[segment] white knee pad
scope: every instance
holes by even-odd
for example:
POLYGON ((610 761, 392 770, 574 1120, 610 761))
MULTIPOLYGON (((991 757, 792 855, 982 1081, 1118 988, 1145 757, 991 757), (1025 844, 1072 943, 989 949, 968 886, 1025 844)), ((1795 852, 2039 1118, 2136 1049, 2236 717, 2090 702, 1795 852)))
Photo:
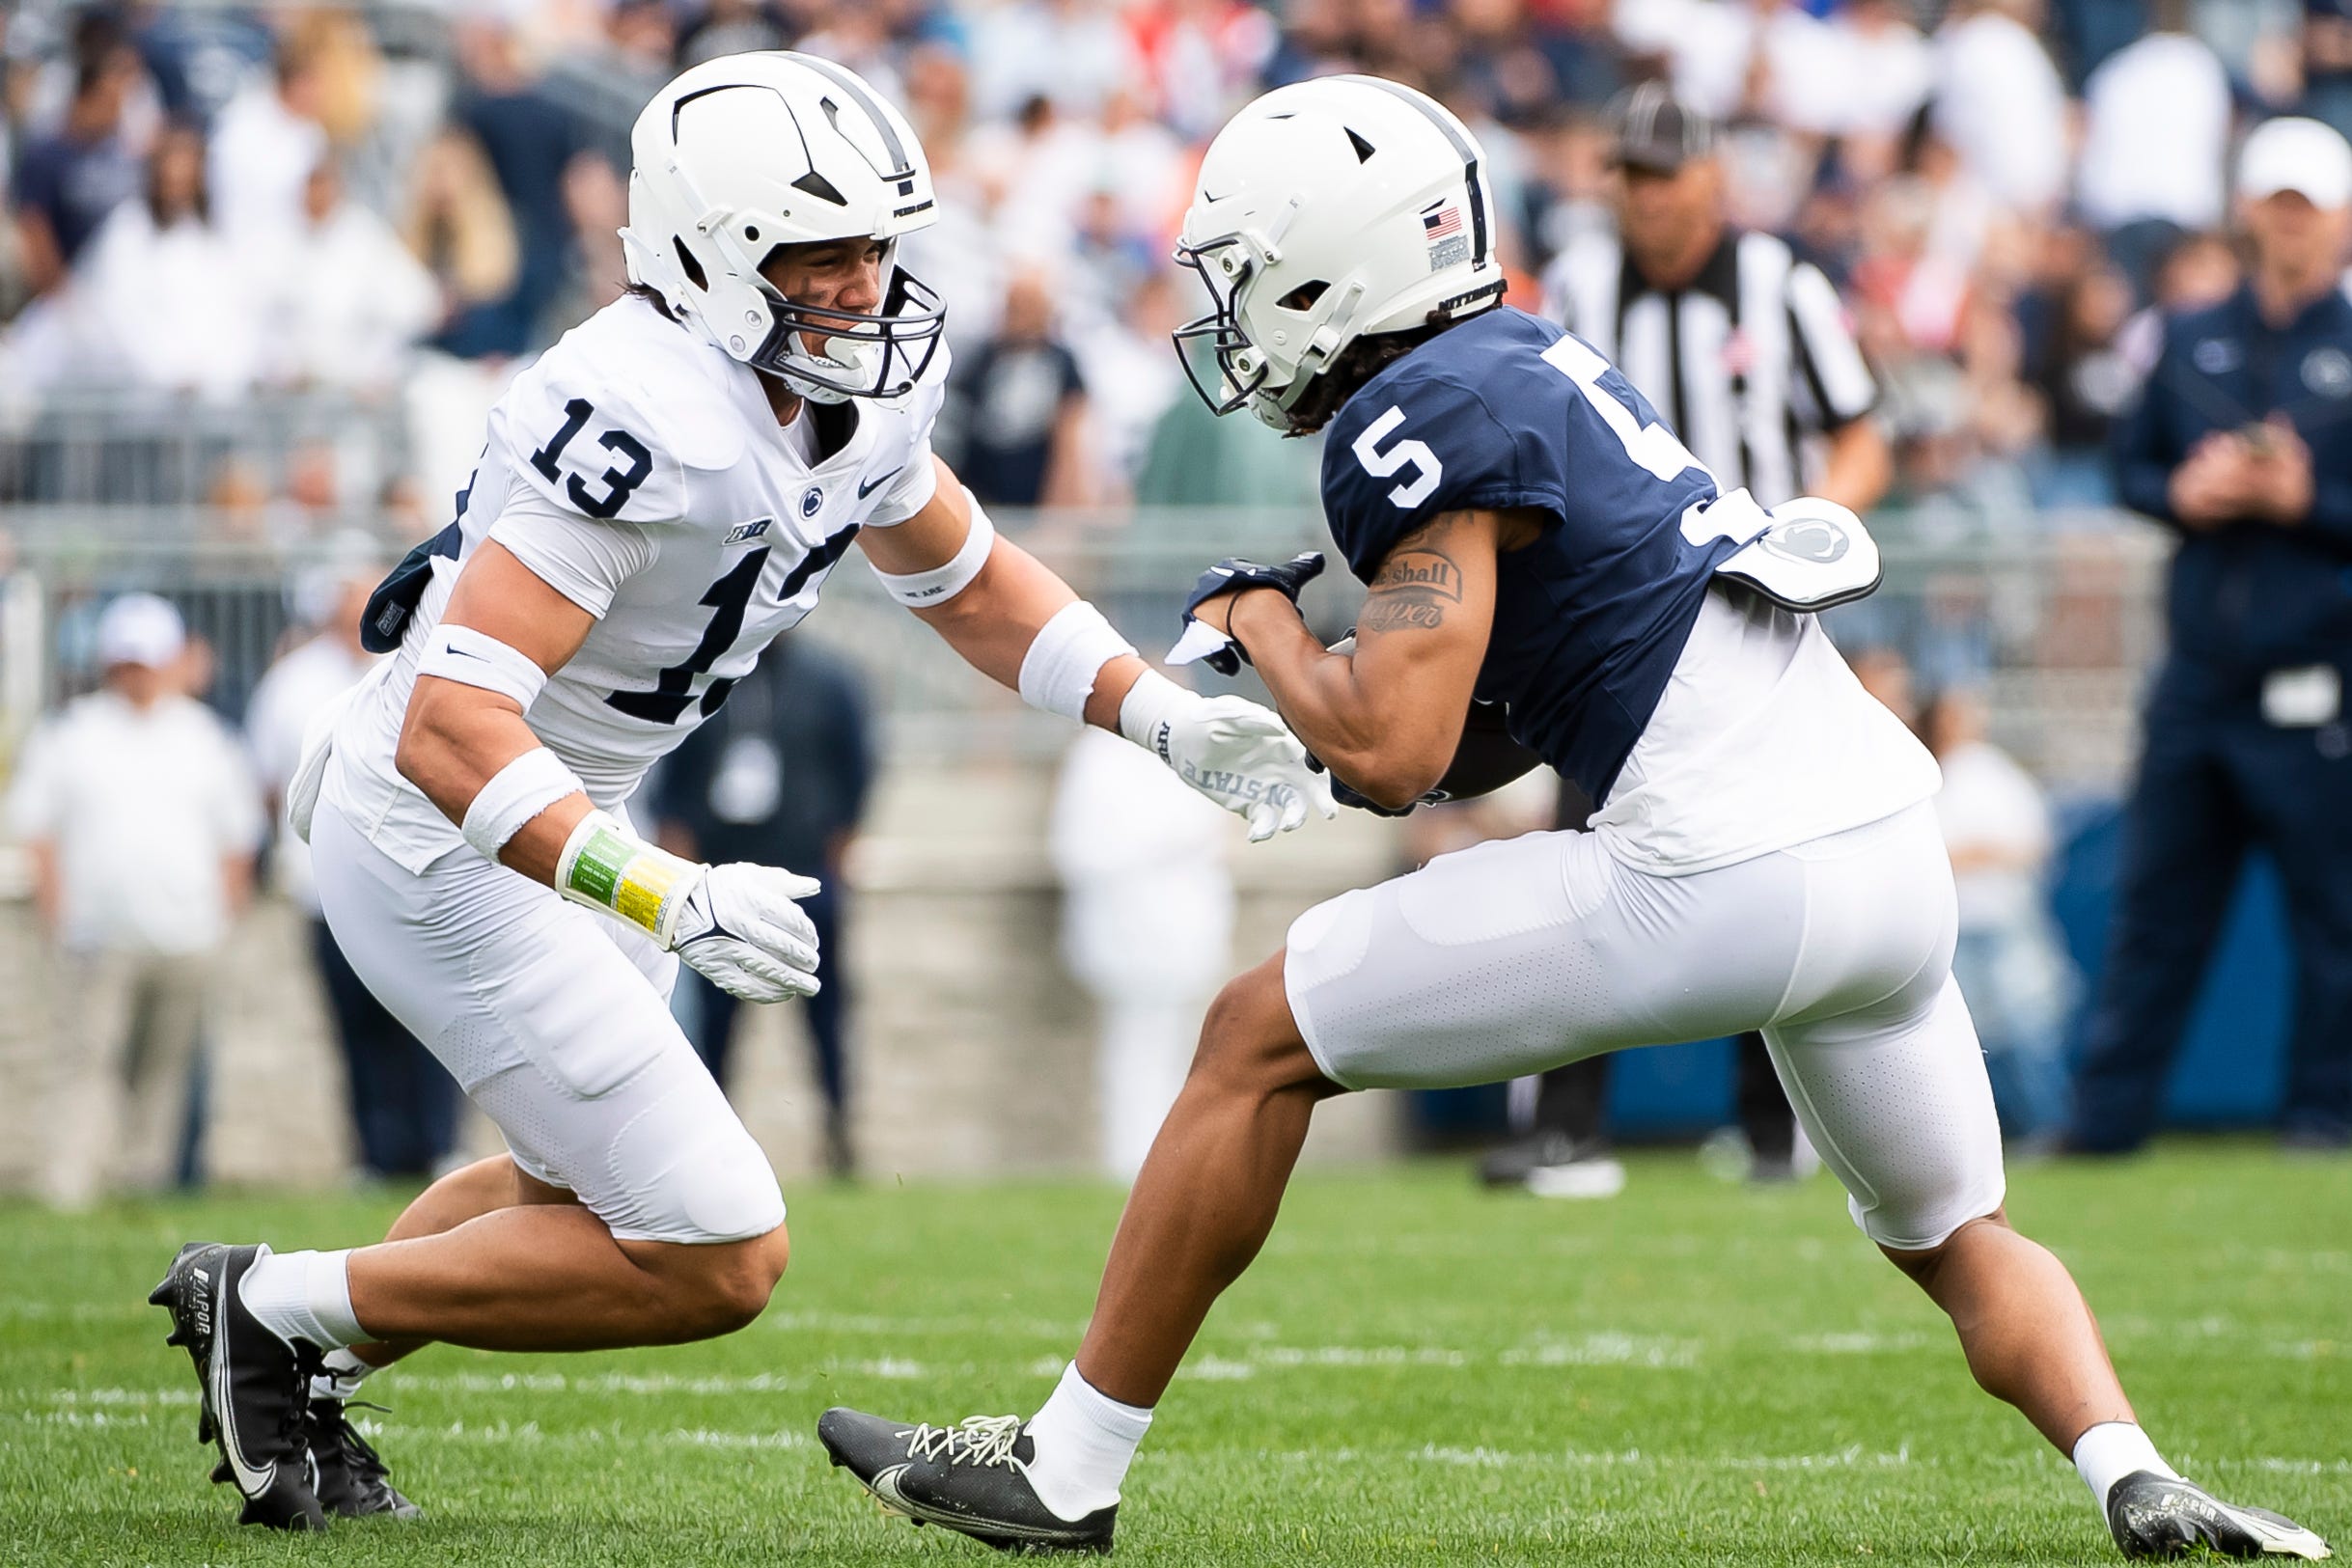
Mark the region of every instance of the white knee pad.
POLYGON ((785 1224, 786 1205, 768 1159, 707 1078, 699 1085, 683 1085, 643 1111, 614 1140, 610 1155, 615 1180, 609 1210, 597 1210, 617 1239, 691 1244, 733 1243, 763 1235, 785 1224))

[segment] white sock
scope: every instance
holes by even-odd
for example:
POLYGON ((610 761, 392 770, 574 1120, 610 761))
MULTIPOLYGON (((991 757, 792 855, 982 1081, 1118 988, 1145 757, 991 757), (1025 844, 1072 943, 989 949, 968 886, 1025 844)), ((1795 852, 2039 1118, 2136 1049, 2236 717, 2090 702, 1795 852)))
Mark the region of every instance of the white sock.
POLYGON ((2104 1511, 2111 1489, 2117 1480, 2136 1472, 2146 1471, 2168 1478, 2178 1478, 2177 1473, 2163 1460, 2143 1429, 2137 1423, 2118 1421, 2096 1424, 2087 1430, 2078 1441, 2071 1455, 2080 1474, 2091 1491, 2096 1504, 2104 1511))
POLYGON ((356 1356, 347 1347, 330 1350, 323 1358, 321 1371, 311 1380, 311 1398, 347 1401, 355 1396, 363 1381, 378 1369, 356 1356))
POLYGON ((1113 1400, 1088 1384, 1072 1362, 1045 1404, 1027 1425, 1036 1447, 1026 1474, 1044 1506, 1063 1519, 1075 1520, 1120 1501, 1120 1485, 1152 1418, 1152 1411, 1113 1400))
POLYGON ((347 1268, 349 1252, 302 1252, 273 1255, 266 1249, 242 1278, 239 1292, 242 1303, 263 1324, 288 1342, 306 1341, 324 1350, 339 1349, 372 1339, 354 1318, 350 1302, 347 1268))

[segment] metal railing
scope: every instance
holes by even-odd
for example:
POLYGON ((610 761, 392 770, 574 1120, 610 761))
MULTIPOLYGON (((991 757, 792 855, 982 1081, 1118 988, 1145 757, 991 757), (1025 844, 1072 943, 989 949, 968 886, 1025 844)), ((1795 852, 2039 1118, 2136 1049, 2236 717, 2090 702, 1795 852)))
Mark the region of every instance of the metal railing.
MULTIPOLYGON (((22 535, 77 524, 114 531, 114 524, 88 514, 93 508, 203 508, 234 489, 252 493, 244 527, 280 498, 327 487, 340 494, 374 496, 384 482, 408 471, 410 453, 405 410, 399 396, 369 398, 335 392, 269 392, 224 403, 161 392, 52 390, 31 402, 0 398, 0 505, 37 509, 9 521, 22 535)), ((234 516, 215 521, 236 527, 234 516)))
MULTIPOLYGON (((1886 583, 1872 598, 1833 614, 1829 622, 1842 648, 1892 646, 1912 659, 1923 688, 1963 680, 1987 691, 1999 739, 2054 786, 2112 790, 2136 750, 2136 695, 2162 644, 2157 587, 2165 547, 2154 530, 2117 515, 2091 514, 2050 529, 1926 529, 1897 515, 1873 520, 1886 559, 1886 583)), ((233 719, 288 633, 290 586, 306 570, 328 564, 348 543, 223 538, 212 513, 188 510, 50 512, 16 540, 14 579, 0 597, 0 739, 19 734, 33 714, 95 683, 89 638, 97 610, 111 593, 144 588, 173 599, 216 656, 212 702, 233 719)), ((895 755, 916 761, 1049 755, 1067 742, 1067 728, 976 676, 852 559, 828 579, 821 607, 798 632, 849 654, 867 673, 895 755)), ((1328 544, 1315 512, 1296 509, 1145 510, 1003 514, 998 526, 1064 573, 1150 656, 1173 641, 1183 598, 1204 564, 1236 551, 1269 558, 1328 544)), ((1311 587, 1305 605, 1316 628, 1335 638, 1349 624, 1362 591, 1337 566, 1311 587)), ((1204 674, 1205 687, 1259 692, 1249 673, 1233 683, 1204 674)), ((387 560, 407 542, 385 539, 387 560)))

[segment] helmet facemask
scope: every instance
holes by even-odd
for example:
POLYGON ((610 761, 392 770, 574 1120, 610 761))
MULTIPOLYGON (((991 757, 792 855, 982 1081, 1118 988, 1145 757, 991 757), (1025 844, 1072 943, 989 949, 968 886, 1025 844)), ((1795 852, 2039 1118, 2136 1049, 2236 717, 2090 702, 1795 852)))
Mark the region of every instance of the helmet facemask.
MULTIPOLYGON (((1252 235, 1235 234, 1193 245, 1178 241, 1173 260, 1200 275, 1212 302, 1212 311, 1176 328, 1171 335, 1190 383, 1210 410, 1219 417, 1247 406, 1261 422, 1286 434, 1308 434, 1290 413, 1325 365, 1324 344, 1337 339, 1316 318, 1330 313, 1318 310, 1331 284, 1314 279, 1275 303, 1276 309, 1294 313, 1305 344, 1288 381, 1269 386, 1276 360, 1252 342, 1241 320, 1245 293, 1279 254, 1252 235), (1189 344, 1206 342, 1219 377, 1215 391, 1209 388, 1189 344)), ((1359 289, 1349 289, 1339 302, 1342 313, 1350 312, 1359 289)))
POLYGON ((880 308, 868 314, 791 301, 762 276, 757 280, 774 321, 767 338, 746 362, 756 370, 786 381, 796 391, 818 402, 838 402, 854 397, 889 400, 906 396, 923 376, 938 347, 944 326, 945 305, 936 291, 896 265, 894 242, 887 250, 881 265, 888 280, 880 308), (811 335, 823 343, 821 354, 807 345, 811 335))

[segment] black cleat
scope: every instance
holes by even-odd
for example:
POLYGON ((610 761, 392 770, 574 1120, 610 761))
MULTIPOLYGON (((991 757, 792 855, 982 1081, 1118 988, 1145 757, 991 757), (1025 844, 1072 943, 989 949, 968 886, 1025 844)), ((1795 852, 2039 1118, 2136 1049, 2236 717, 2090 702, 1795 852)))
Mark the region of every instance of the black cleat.
POLYGON ((293 1347, 261 1324, 244 1307, 236 1286, 265 1249, 193 1242, 183 1247, 149 1301, 169 1310, 175 1327, 166 1342, 188 1349, 201 1385, 199 1441, 216 1443, 222 1458, 211 1478, 235 1484, 245 1501, 238 1522, 291 1530, 326 1528, 326 1518, 312 1485, 307 1438, 308 1383, 317 1355, 309 1346, 293 1347))
POLYGON ((383 1515, 404 1520, 422 1518, 423 1510, 390 1484, 388 1468, 350 1419, 345 1400, 314 1396, 308 1405, 309 1449, 316 1475, 316 1494, 324 1510, 338 1517, 352 1518, 383 1515))
POLYGON ((2112 1485, 2105 1509, 2114 1538, 2126 1557, 2140 1559, 2182 1557, 2200 1546, 2232 1558, 2292 1557, 2315 1560, 2331 1556, 2330 1547, 2317 1534, 2272 1511, 2227 1504, 2190 1482, 2139 1470, 2112 1485))
POLYGON ((844 1408, 833 1408, 820 1417, 817 1433, 834 1465, 847 1469, 886 1509, 969 1536, 998 1550, 1027 1553, 1110 1553, 1118 1508, 1115 1503, 1072 1521, 1053 1513, 1037 1496, 1026 1475, 1036 1448, 1024 1423, 1016 1417, 974 1417, 952 1428, 892 1421, 844 1408))

